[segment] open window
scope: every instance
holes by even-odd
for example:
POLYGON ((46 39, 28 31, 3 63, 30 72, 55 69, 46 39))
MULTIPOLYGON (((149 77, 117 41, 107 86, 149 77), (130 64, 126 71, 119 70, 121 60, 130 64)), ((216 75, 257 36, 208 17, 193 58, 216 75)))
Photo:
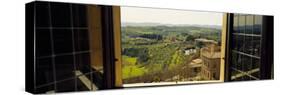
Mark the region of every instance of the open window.
POLYGON ((222 82, 224 81, 224 61, 221 61, 224 57, 225 46, 221 44, 224 43, 226 28, 225 30, 223 24, 225 22, 223 13, 209 12, 201 12, 177 10, 161 9, 149 8, 127 7, 121 7, 121 20, 118 19, 118 22, 113 23, 119 25, 120 29, 116 33, 115 39, 119 43, 115 43, 115 47, 119 53, 116 58, 122 62, 117 63, 118 67, 116 70, 118 75, 116 75, 120 83, 118 86, 125 87, 151 86, 162 85, 188 84, 222 82))
POLYGON ((47 93, 62 92, 85 91, 92 91, 108 89, 134 87, 171 85, 186 84, 215 83, 219 82, 253 80, 273 79, 273 16, 247 14, 207 12, 148 8, 111 6, 87 4, 61 3, 56 2, 37 1, 26 4, 26 91, 33 93, 47 93))

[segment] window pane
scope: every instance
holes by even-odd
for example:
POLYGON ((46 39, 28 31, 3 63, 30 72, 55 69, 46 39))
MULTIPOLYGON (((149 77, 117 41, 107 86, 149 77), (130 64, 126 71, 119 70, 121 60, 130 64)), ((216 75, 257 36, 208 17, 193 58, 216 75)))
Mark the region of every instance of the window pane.
POLYGON ((74 40, 75 48, 74 46, 75 50, 75 51, 80 52, 84 51, 88 51, 89 49, 89 34, 87 29, 75 29, 73 30, 74 34, 74 40))
POLYGON ((254 18, 254 23, 255 21, 254 28, 254 34, 261 34, 261 29, 262 25, 261 27, 262 23, 262 16, 258 15, 255 15, 254 18))
POLYGON ((101 12, 100 8, 94 5, 90 6, 80 4, 60 3, 50 2, 36 1, 36 18, 36 42, 36 77, 36 92, 40 93, 53 92, 83 91, 92 89, 91 87, 93 82, 98 82, 96 86, 101 88, 103 85, 103 56, 101 32, 102 25, 101 24, 101 12), (52 84, 52 87, 46 87, 44 86, 52 84), (88 16, 92 17, 89 20, 88 16))
POLYGON ((71 17, 70 12, 71 14, 70 9, 70 4, 68 3, 50 3, 50 7, 51 11, 50 9, 51 17, 52 27, 71 27, 71 17))
POLYGON ((244 46, 245 45, 241 42, 244 42, 244 36, 238 35, 233 35, 233 45, 232 46, 234 47, 231 47, 235 50, 243 52, 244 46))
POLYGON ((81 74, 89 73, 93 70, 91 70, 90 57, 89 52, 82 52, 80 53, 75 55, 76 67, 76 71, 79 71, 83 73, 81 74))
POLYGON ((75 76, 74 72, 75 70, 73 60, 73 55, 69 55, 65 56, 59 56, 55 58, 55 66, 56 76, 56 80, 58 81, 70 78, 74 78, 75 76))
POLYGON ((51 45, 52 47, 51 42, 51 38, 50 36, 51 34, 49 29, 37 29, 36 34, 36 50, 37 48, 36 57, 38 57, 51 56, 52 54, 52 52, 51 45))
POLYGON ((236 72, 238 70, 242 70, 242 69, 243 55, 239 54, 236 52, 232 52, 232 64, 233 62, 232 66, 234 70, 235 68, 236 72))
POLYGON ((54 78, 54 72, 53 67, 54 63, 53 65, 52 60, 51 58, 43 58, 41 59, 37 59, 36 62, 37 62, 36 67, 36 86, 39 86, 49 84, 54 82, 55 81, 54 78))
MULTIPOLYGON (((234 19, 234 23, 238 23, 239 25, 239 29, 240 33, 239 34, 235 33, 232 33, 232 38, 231 36, 232 42, 231 44, 232 48, 232 53, 231 70, 232 68, 231 75, 231 79, 232 81, 251 80, 258 80, 259 78, 260 59, 261 59, 260 53, 261 43, 261 37, 262 37, 259 32, 261 32, 261 16, 251 15, 243 15, 237 14, 235 15, 239 15, 239 20, 235 20, 235 16, 233 19, 234 19)), ((236 32, 235 27, 232 32, 236 32)))
POLYGON ((259 70, 260 64, 260 60, 258 59, 253 58, 252 61, 253 61, 252 66, 253 73, 251 75, 257 78, 260 78, 260 68, 259 70))
POLYGON ((234 15, 233 24, 234 22, 233 27, 233 31, 234 29, 233 33, 238 33, 239 32, 238 25, 239 19, 239 15, 235 14, 234 15))
POLYGON ((245 61, 244 59, 243 70, 242 71, 246 72, 251 70, 254 68, 252 66, 253 58, 248 56, 244 56, 245 61))
POLYGON ((245 15, 239 15, 239 22, 238 23, 239 33, 245 33, 246 17, 245 15))
POLYGON ((74 81, 76 81, 74 77, 73 79, 69 79, 57 82, 56 85, 56 90, 54 91, 59 92, 67 92, 71 91, 73 91, 71 92, 76 91, 76 82, 74 81))
POLYGON ((36 88, 35 91, 35 93, 54 93, 55 92, 55 88, 54 84, 49 84, 47 85, 41 86, 36 88))
POLYGON ((50 11, 49 3, 39 2, 35 4, 36 6, 36 12, 35 10, 36 14, 35 16, 36 18, 36 26, 39 27, 50 27, 50 18, 49 9, 50 11))
POLYGON ((253 50, 252 54, 256 56, 260 56, 261 50, 261 38, 259 37, 253 37, 252 40, 253 38, 252 43, 252 52, 253 50))
POLYGON ((72 30, 70 29, 54 29, 52 30, 53 34, 52 32, 53 36, 53 39, 52 39, 54 42, 53 41, 54 45, 54 50, 55 54, 73 53, 71 52, 73 52, 73 45, 72 30))
POLYGON ((87 27, 87 8, 86 10, 87 6, 78 4, 73 4, 71 5, 72 7, 71 11, 72 9, 73 24, 74 27, 87 27))
POLYGON ((254 20, 254 16, 252 15, 247 15, 246 18, 246 29, 245 33, 248 34, 253 34, 253 30, 254 20))

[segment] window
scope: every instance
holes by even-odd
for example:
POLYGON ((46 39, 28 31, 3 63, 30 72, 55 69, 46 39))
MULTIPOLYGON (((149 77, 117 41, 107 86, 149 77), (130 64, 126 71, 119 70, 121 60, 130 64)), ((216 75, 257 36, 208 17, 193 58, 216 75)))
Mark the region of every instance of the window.
MULTIPOLYGON (((85 91, 96 90, 103 87, 102 80, 103 82, 103 57, 102 53, 101 22, 101 7, 94 5, 89 5, 64 3, 50 2, 36 1, 27 4, 27 8, 26 10, 28 14, 27 19, 27 44, 35 47, 29 48, 28 46, 27 51, 34 52, 32 57, 33 61, 28 59, 26 63, 29 69, 30 70, 35 70, 30 72, 26 74, 34 73, 33 79, 27 78, 27 81, 32 81, 32 85, 26 89, 34 89, 30 92, 37 93, 49 93, 58 92, 81 91, 85 91)), ((28 58, 31 56, 27 56, 28 58)))
POLYGON ((200 12, 176 10, 148 8, 128 7, 111 6, 78 4, 37 1, 26 4, 26 90, 30 92, 39 94, 44 93, 66 92, 77 91, 92 91, 106 89, 143 86, 148 86, 203 83, 250 80, 273 79, 273 16, 242 14, 207 12, 200 12))
MULTIPOLYGON (((261 36, 260 29, 262 29, 257 27, 262 27, 259 25, 257 26, 253 24, 256 23, 260 23, 261 19, 259 16, 236 14, 238 15, 234 15, 234 18, 238 19, 238 30, 236 30, 233 34, 232 32, 233 38, 233 48, 232 52, 233 54, 232 58, 233 62, 232 64, 235 65, 230 69, 232 69, 234 73, 231 78, 233 80, 255 80, 259 79, 259 75, 260 55, 260 48, 261 50, 260 44, 261 36), (255 26, 256 26, 257 30, 253 28, 255 26), (255 22, 254 23, 254 18, 255 18, 255 22)), ((233 22, 236 23, 236 21, 233 22)))
POLYGON ((198 81, 207 81, 214 80, 219 81, 220 77, 221 61, 221 50, 222 14, 223 13, 200 12, 173 10, 162 9, 144 8, 121 7, 121 37, 122 59, 122 78, 124 87, 135 86, 150 85, 148 84, 174 83, 198 81), (215 75, 211 75, 211 73, 216 73, 215 75), (198 67, 200 71, 196 71, 198 67), (139 85, 133 85, 135 84, 141 84, 139 85))
POLYGON ((232 29, 230 25, 230 27, 229 36, 229 43, 230 48, 229 53, 232 56, 229 56, 231 60, 229 60, 230 67, 229 70, 231 71, 230 76, 230 81, 256 80, 265 79, 270 79, 270 77, 263 75, 271 75, 271 66, 273 62, 267 60, 272 60, 273 55, 272 53, 273 47, 272 49, 273 44, 272 39, 273 35, 272 26, 269 26, 273 24, 271 16, 252 15, 248 14, 234 14, 228 17, 233 20, 232 24, 230 21, 229 23, 234 26, 233 27, 232 29))

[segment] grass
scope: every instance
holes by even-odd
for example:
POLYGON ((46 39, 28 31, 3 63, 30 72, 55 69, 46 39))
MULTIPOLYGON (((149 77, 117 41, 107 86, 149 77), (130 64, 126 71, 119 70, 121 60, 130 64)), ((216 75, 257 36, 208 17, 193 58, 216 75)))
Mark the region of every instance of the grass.
POLYGON ((137 61, 137 58, 135 57, 131 57, 123 55, 122 57, 122 61, 125 63, 127 64, 125 65, 135 65, 137 61))
POLYGON ((130 65, 132 66, 124 66, 122 69, 122 78, 125 79, 133 77, 142 76, 146 71, 147 70, 143 67, 141 67, 141 68, 135 65, 130 65))
POLYGON ((123 62, 122 71, 122 78, 125 79, 133 77, 142 76, 146 71, 147 70, 143 67, 138 66, 136 63, 137 63, 137 58, 135 57, 124 56, 123 54, 122 58, 123 62))

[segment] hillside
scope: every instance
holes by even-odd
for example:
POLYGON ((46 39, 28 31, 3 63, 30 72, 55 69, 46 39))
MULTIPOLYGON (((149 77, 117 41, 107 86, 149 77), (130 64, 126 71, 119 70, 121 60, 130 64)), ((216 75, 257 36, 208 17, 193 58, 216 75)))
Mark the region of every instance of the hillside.
POLYGON ((168 26, 162 25, 158 26, 140 25, 135 24, 134 26, 130 26, 126 25, 122 26, 121 31, 122 39, 122 60, 123 64, 122 67, 123 77, 124 83, 146 82, 163 81, 173 81, 173 77, 181 71, 186 71, 180 76, 186 78, 190 76, 189 72, 188 74, 189 69, 178 71, 183 67, 194 59, 199 57, 199 52, 189 55, 185 55, 185 50, 189 48, 201 48, 195 43, 195 39, 200 38, 208 39, 216 41, 220 41, 220 36, 221 30, 216 28, 211 28, 192 26, 168 26))

